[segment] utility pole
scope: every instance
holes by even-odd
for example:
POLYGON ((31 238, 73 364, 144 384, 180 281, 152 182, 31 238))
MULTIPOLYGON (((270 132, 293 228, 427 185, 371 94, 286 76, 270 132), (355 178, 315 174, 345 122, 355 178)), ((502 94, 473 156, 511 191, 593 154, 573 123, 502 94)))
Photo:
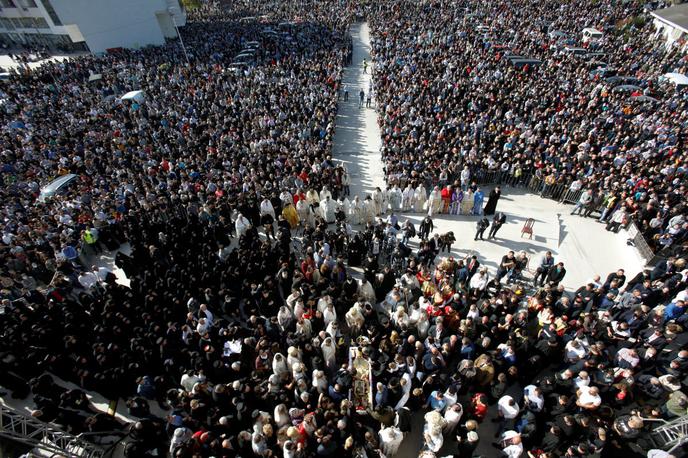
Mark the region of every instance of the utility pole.
POLYGON ((170 15, 174 26, 181 45, 187 64, 190 66, 190 63, 188 55, 180 32, 176 21, 175 9, 171 7, 167 9, 170 15))

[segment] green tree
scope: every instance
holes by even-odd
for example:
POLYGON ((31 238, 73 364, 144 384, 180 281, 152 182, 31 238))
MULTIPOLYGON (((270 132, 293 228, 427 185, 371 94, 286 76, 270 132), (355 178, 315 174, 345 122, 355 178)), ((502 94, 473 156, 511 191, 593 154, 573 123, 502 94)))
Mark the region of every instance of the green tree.
POLYGON ((181 0, 181 3, 183 6, 187 11, 191 11, 197 8, 201 7, 202 3, 201 0, 181 0))

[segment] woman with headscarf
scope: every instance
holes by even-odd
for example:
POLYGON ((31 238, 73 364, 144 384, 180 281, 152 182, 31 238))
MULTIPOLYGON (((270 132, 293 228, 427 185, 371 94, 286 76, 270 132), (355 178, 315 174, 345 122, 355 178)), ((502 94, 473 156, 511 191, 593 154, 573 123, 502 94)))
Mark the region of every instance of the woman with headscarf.
POLYGON ((239 213, 235 223, 235 227, 237 238, 241 238, 248 230, 251 226, 251 224, 247 218, 241 213, 239 213))
POLYGON ((273 358, 272 367, 273 373, 282 379, 286 379, 289 373, 289 369, 287 361, 281 353, 276 353, 273 358))
POLYGON ((336 370, 336 355, 337 349, 332 337, 328 336, 323 342, 320 347, 322 352, 324 362, 327 369, 330 374, 334 374, 336 370))
POLYGON ((293 321, 293 314, 286 305, 280 307, 277 317, 278 323, 282 331, 285 332, 290 328, 293 321))

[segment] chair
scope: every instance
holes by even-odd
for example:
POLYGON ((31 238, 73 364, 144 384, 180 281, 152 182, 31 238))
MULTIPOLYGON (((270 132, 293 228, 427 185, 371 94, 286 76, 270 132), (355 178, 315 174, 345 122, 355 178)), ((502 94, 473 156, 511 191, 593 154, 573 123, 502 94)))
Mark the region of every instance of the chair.
POLYGON ((521 236, 522 238, 524 234, 529 234, 529 238, 532 239, 533 235, 533 226, 535 221, 531 218, 528 218, 525 223, 522 229, 521 236))

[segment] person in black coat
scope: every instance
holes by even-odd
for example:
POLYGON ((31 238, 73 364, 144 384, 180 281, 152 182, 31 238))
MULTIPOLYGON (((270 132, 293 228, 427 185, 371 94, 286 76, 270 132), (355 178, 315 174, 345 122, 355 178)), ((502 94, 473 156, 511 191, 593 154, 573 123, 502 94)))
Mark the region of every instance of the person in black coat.
POLYGON ((477 230, 474 238, 477 242, 478 238, 480 238, 480 240, 484 240, 484 234, 485 230, 489 227, 489 221, 487 218, 483 217, 477 223, 477 230))
POLYGON ((491 215, 495 214, 496 208, 497 203, 501 195, 501 190, 499 186, 498 186, 490 192, 489 196, 488 201, 484 209, 484 215, 491 215))
POLYGON ((547 277, 547 283, 551 286, 557 286, 563 279, 566 273, 563 262, 559 262, 559 263, 551 267, 548 272, 547 277))
POLYGON ((488 239, 495 239, 498 231, 503 226, 506 221, 506 216, 503 212, 498 212, 494 217, 492 223, 489 234, 488 235, 488 239))

